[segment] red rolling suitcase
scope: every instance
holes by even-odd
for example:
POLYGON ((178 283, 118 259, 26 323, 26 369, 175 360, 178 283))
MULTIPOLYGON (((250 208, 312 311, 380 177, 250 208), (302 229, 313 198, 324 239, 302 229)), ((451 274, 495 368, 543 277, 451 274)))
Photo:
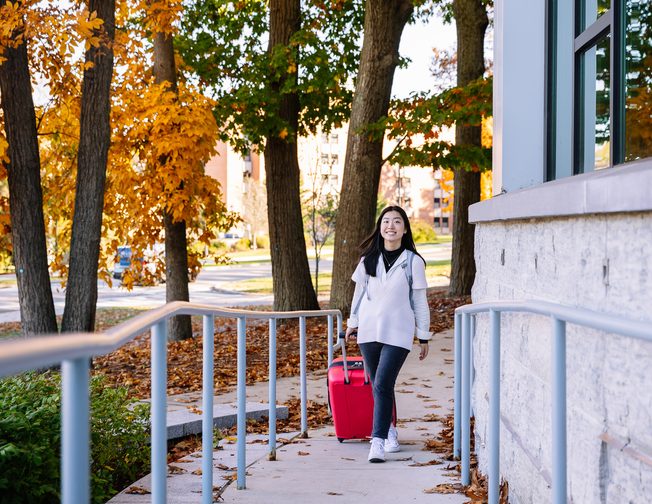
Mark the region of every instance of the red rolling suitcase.
POLYGON ((328 397, 337 437, 341 443, 344 439, 363 439, 371 436, 373 420, 373 396, 371 383, 365 370, 362 357, 346 357, 345 341, 340 333, 342 357, 335 359, 329 367, 327 377, 328 397))

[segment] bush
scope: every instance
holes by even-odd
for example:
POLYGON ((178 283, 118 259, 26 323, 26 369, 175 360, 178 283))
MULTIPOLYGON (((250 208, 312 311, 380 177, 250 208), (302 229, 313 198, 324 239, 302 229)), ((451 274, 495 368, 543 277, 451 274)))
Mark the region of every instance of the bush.
MULTIPOLYGON (((59 501, 60 494, 60 375, 50 372, 39 374, 33 372, 0 380, 0 503, 47 503, 59 501)), ((134 405, 134 401, 129 399, 125 388, 106 388, 102 377, 92 377, 91 382, 91 490, 93 503, 105 502, 123 488, 149 471, 149 447, 148 442, 149 420, 148 407, 144 405, 134 405)))
POLYGON ((231 247, 232 251, 237 252, 246 251, 251 249, 251 241, 247 238, 239 238, 231 247))
POLYGON ((225 252, 228 248, 228 247, 227 243, 221 240, 215 240, 210 244, 209 249, 209 254, 215 254, 221 252, 225 252))
POLYGON ((411 223, 411 227, 413 236, 415 243, 427 243, 432 242, 436 240, 436 234, 432 226, 427 222, 419 220, 411 223))
POLYGON ((257 235, 255 239, 257 248, 265 249, 269 249, 270 245, 270 241, 269 236, 265 235, 257 235))

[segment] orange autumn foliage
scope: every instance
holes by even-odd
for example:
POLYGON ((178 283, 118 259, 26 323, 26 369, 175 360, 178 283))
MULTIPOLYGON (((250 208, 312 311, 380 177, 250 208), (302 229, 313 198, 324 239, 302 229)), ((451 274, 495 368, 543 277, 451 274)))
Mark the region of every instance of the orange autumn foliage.
MULTIPOLYGON (((152 74, 152 46, 148 38, 149 27, 156 26, 158 31, 174 32, 182 7, 180 0, 118 2, 116 16, 115 65, 111 92, 112 102, 111 114, 112 138, 108 161, 99 270, 100 278, 111 283, 111 271, 118 245, 130 244, 136 257, 142 256, 147 248, 163 241, 163 209, 186 221, 189 242, 209 244, 216 236, 218 231, 230 228, 238 217, 228 211, 222 201, 219 183, 204 173, 204 165, 215 153, 218 131, 212 112, 214 104, 189 83, 180 83, 177 95, 154 81, 152 74)), ((93 31, 104 22, 94 14, 87 12, 79 1, 62 8, 33 1, 7 4, 1 9, 0 45, 6 46, 13 29, 22 29, 29 44, 30 70, 41 95, 36 107, 48 248, 51 269, 66 278, 74 201, 79 127, 83 48, 99 43, 93 31)), ((11 231, 1 223, 8 218, 8 203, 0 190, 0 239, 11 231)), ((0 187, 6 175, 6 139, 0 135, 0 187)), ((190 268, 200 268, 198 253, 190 252, 190 268)))
MULTIPOLYGON (((453 212, 454 182, 454 175, 452 170, 440 169, 441 173, 441 177, 438 182, 443 191, 449 195, 445 200, 446 206, 441 210, 444 212, 453 212)), ((493 182, 492 171, 483 171, 480 175, 481 200, 485 200, 491 198, 493 194, 493 182)), ((482 119, 482 147, 491 148, 493 139, 493 117, 487 117, 482 119)))

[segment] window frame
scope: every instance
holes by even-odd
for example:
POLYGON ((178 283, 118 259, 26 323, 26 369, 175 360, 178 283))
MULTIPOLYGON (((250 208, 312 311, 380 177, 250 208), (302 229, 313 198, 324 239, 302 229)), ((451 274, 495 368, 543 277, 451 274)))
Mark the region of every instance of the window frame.
MULTIPOLYGON (((609 165, 606 169, 625 163, 625 117, 626 93, 625 70, 625 0, 611 0, 610 8, 584 29, 585 5, 586 0, 573 0, 573 27, 572 112, 571 175, 577 175, 588 172, 583 165, 585 144, 583 140, 584 128, 584 84, 582 68, 582 56, 606 37, 610 37, 610 57, 609 66, 610 78, 609 89, 610 139, 609 165)), ((545 107, 544 115, 545 121, 544 181, 557 180, 557 160, 556 141, 557 125, 558 25, 558 0, 547 0, 546 5, 546 60, 545 107)))

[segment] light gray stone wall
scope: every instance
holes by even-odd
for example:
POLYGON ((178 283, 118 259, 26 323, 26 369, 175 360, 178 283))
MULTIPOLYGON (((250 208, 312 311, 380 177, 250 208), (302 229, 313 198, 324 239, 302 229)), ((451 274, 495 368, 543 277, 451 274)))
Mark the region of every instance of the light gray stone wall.
MULTIPOLYGON (((503 300, 546 300, 637 320, 652 321, 652 213, 645 212, 477 223, 475 250, 477 274, 473 290, 473 302, 503 300)), ((569 503, 652 503, 652 344, 569 325, 567 340, 567 399, 568 411, 569 503)), ((510 503, 551 503, 551 418, 550 402, 551 324, 545 317, 523 314, 502 314, 501 425, 501 474, 509 483, 510 503)), ((487 471, 486 437, 488 426, 488 315, 478 316, 473 352, 475 375, 472 400, 476 421, 476 445, 481 470, 487 471)))

